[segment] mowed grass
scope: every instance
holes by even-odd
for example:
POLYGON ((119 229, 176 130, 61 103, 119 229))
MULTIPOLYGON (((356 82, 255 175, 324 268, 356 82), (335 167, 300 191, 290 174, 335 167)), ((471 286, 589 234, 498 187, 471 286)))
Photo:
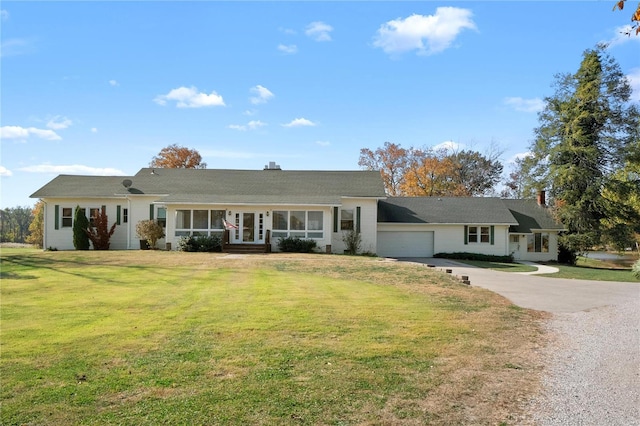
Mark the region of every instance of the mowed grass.
POLYGON ((21 249, 3 249, 1 253, 1 424, 82 425, 124 424, 327 425, 372 424, 517 424, 522 402, 537 388, 540 368, 535 349, 544 343, 538 314, 515 307, 493 293, 461 285, 442 273, 416 265, 345 256, 272 254, 235 259, 226 255, 151 251, 107 252, 45 252, 21 249))

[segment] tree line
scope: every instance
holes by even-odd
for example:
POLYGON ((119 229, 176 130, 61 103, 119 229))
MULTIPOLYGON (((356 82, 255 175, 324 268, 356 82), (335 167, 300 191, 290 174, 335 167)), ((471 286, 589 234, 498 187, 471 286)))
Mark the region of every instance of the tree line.
POLYGON ((358 163, 363 169, 380 171, 387 194, 391 196, 482 196, 493 192, 496 184, 500 182, 503 168, 498 158, 500 153, 494 150, 486 155, 472 150, 463 150, 404 147, 396 143, 386 142, 374 151, 368 148, 361 149, 358 163))

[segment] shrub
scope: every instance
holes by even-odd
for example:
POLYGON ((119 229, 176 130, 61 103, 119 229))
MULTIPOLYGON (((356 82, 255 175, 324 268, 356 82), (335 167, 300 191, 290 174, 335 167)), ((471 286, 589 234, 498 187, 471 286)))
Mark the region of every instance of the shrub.
POLYGON ((89 222, 85 214, 85 211, 78 206, 77 205, 74 212, 73 227, 73 243, 76 250, 88 250, 90 247, 90 240, 86 230, 89 228, 89 222))
POLYGON ((178 243, 178 250, 188 252, 222 252, 222 237, 219 235, 212 235, 210 236, 186 236, 181 238, 178 243))
POLYGON ((116 225, 114 222, 110 229, 108 226, 108 217, 105 211, 101 210, 96 215, 94 219, 94 227, 88 227, 85 231, 88 237, 93 244, 94 250, 108 250, 110 246, 110 239, 115 231, 116 225))
POLYGON ((317 244, 315 240, 309 239, 302 239, 298 237, 287 237, 285 238, 280 238, 277 244, 280 251, 283 252, 308 253, 313 251, 315 249, 317 244))
POLYGON ((463 252, 455 252, 453 253, 438 253, 433 256, 436 258, 454 259, 463 260, 468 260, 487 261, 491 262, 512 263, 515 261, 512 255, 491 255, 475 253, 463 252))
POLYGON ((147 240, 149 248, 154 249, 156 248, 157 241, 165 236, 163 227, 156 221, 151 219, 149 220, 144 220, 137 223, 136 228, 136 233, 138 237, 143 240, 147 240))
POLYGON ((355 231, 356 230, 352 230, 343 234, 342 239, 345 245, 345 252, 348 254, 355 255, 360 251, 362 239, 361 241, 361 234, 355 231))
POLYGON ((640 258, 639 260, 635 262, 632 268, 632 272, 634 276, 635 277, 639 279, 640 279, 640 258))

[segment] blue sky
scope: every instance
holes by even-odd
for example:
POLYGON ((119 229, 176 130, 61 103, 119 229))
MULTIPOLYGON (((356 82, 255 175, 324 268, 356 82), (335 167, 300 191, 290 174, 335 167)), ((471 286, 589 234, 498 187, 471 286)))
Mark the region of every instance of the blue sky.
POLYGON ((260 169, 271 160, 290 170, 357 169, 360 148, 374 149, 389 141, 408 147, 456 146, 485 152, 493 145, 501 149, 505 170, 514 157, 526 153, 544 97, 552 94, 555 73, 577 71, 583 51, 601 42, 611 42, 609 51, 632 81, 635 101, 640 101, 640 37, 620 36, 620 28, 629 21, 631 11, 612 12, 613 1, 584 2, 396 2, 18 2, 1 2, 1 146, 0 175, 2 208, 35 204, 28 196, 58 174, 131 175, 147 165, 162 148, 173 143, 198 150, 209 168, 260 169))

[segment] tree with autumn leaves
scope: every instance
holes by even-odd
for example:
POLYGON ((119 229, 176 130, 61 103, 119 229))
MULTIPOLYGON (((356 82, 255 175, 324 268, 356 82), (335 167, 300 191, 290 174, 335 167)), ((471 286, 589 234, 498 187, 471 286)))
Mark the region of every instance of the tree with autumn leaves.
POLYGON ((387 194, 391 196, 481 196, 491 192, 500 179, 503 167, 499 161, 497 153, 484 155, 472 150, 453 151, 444 149, 436 150, 430 149, 410 148, 406 149, 395 143, 387 142, 374 151, 364 147, 360 152, 359 165, 368 170, 380 170, 387 194))
POLYGON ((158 155, 153 157, 149 167, 160 168, 175 168, 198 169, 205 169, 207 165, 202 160, 202 158, 198 151, 194 149, 190 149, 176 144, 172 144, 162 149, 158 155))

